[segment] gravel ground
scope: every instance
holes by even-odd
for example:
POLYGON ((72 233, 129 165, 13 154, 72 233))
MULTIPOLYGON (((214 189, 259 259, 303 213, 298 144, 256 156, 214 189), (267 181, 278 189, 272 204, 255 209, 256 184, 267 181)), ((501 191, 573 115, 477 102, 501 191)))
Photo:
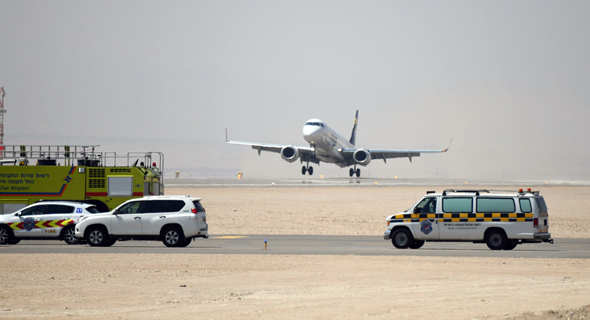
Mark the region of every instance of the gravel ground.
MULTIPOLYGON (((328 319, 339 318, 387 319, 432 317, 441 319, 590 319, 590 259, 557 259, 332 256, 148 254, 5 254, 0 247, 0 270, 3 276, 0 285, 0 319, 58 319, 67 318, 102 319, 157 319, 161 318, 192 319, 328 319)), ((381 235, 385 227, 385 216, 407 209, 425 193, 425 187, 374 187, 314 188, 283 187, 279 188, 167 188, 167 194, 189 194, 202 197, 207 211, 211 234, 272 234, 381 235)), ((587 210, 590 200, 590 187, 545 187, 540 189, 548 204, 550 213, 550 232, 557 238, 589 238, 587 210)))

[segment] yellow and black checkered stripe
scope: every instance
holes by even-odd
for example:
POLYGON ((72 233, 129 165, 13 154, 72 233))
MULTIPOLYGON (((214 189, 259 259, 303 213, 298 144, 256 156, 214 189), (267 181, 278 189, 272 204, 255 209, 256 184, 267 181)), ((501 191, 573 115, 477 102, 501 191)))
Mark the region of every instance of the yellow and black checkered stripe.
POLYGON ((430 213, 422 213, 420 214, 398 214, 394 216, 390 220, 391 223, 411 222, 420 222, 426 219, 436 219, 440 222, 533 222, 533 213, 444 213, 440 214, 430 213))

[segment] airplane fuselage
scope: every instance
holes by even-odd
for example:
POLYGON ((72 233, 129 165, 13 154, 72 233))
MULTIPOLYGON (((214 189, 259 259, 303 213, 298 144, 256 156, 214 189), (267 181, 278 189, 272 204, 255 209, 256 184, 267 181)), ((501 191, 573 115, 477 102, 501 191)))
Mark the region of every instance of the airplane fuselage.
POLYGON ((321 120, 317 119, 309 119, 303 128, 303 137, 315 150, 315 155, 320 161, 337 164, 342 167, 346 166, 346 160, 338 149, 351 148, 355 148, 352 144, 340 135, 321 120))

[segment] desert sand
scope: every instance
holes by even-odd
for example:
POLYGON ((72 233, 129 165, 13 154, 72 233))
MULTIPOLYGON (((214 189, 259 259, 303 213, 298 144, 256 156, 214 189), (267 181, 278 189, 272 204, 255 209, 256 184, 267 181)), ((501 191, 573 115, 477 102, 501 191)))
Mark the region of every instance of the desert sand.
MULTIPOLYGON (((590 259, 541 259, 503 258, 327 256, 171 254, 3 254, 0 247, 0 270, 3 276, 0 285, 0 319, 60 319, 64 318, 113 319, 175 318, 180 319, 330 319, 334 318, 367 319, 417 319, 427 317, 441 319, 588 319, 590 315, 590 259)), ((408 208, 428 190, 442 191, 443 187, 374 187, 193 188, 166 188, 166 194, 189 194, 203 198, 211 234, 266 234, 381 235, 385 227, 385 216, 408 208)), ((590 205, 590 187, 537 187, 545 197, 550 211, 550 231, 555 238, 589 238, 590 216, 586 208, 590 205)))

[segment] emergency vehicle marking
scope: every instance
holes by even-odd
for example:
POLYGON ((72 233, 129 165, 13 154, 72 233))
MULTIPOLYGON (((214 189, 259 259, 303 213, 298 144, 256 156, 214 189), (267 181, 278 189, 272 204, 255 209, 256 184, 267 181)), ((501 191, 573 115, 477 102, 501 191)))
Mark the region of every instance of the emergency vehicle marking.
POLYGON ((68 184, 74 178, 70 178, 69 176, 75 170, 76 166, 73 166, 68 174, 67 178, 69 178, 69 181, 65 179, 62 179, 67 181, 67 183, 63 184, 59 192, 39 192, 35 193, 29 192, 0 192, 0 196, 40 196, 57 197, 61 197, 63 194, 68 184))
POLYGON ((35 228, 35 223, 33 218, 25 218, 23 224, 23 228, 27 230, 28 231, 30 231, 35 228))
POLYGON ((8 223, 6 224, 14 230, 20 230, 24 229, 28 231, 37 228, 51 228, 62 227, 66 226, 70 224, 74 224, 74 219, 60 220, 53 220, 39 221, 35 222, 32 218, 27 218, 22 222, 18 222, 8 223))
POLYGON ((421 222, 421 232, 422 232, 427 235, 428 234, 432 232, 433 230, 432 226, 429 220, 426 219, 421 222))
POLYGON ((533 213, 444 213, 440 214, 428 213, 422 213, 420 214, 398 214, 392 217, 390 221, 391 223, 410 222, 421 222, 430 219, 436 219, 440 222, 533 222, 533 213))

